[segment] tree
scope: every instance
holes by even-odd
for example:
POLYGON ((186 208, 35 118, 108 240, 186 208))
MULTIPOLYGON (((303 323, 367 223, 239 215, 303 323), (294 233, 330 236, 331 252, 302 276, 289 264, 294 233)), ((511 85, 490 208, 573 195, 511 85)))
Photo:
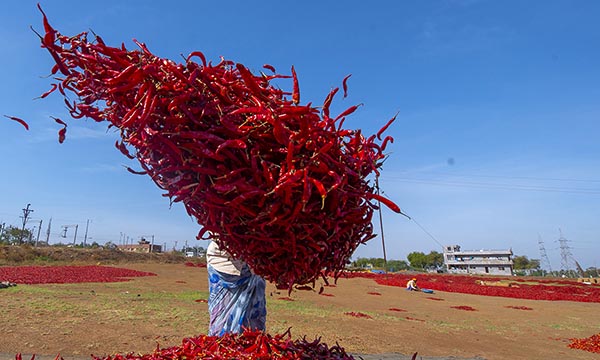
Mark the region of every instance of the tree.
POLYGON ((359 258, 352 262, 352 266, 361 268, 365 268, 371 266, 377 268, 383 268, 384 264, 384 262, 383 258, 359 258))
POLYGON ((428 264, 427 254, 426 256, 423 252, 412 252, 407 255, 408 262, 409 261, 410 262, 410 266, 414 268, 418 268, 425 269, 425 268, 428 264))
POLYGON ((599 269, 595 267, 590 267, 586 269, 584 273, 586 277, 600 277, 600 269, 599 269))
MULTIPOLYGON (((366 268, 370 267, 382 269, 384 268, 384 258, 358 258, 351 262, 351 266, 357 268, 366 268)), ((388 260, 386 270, 393 272, 402 270, 406 270, 410 267, 407 262, 403 260, 388 260)))
POLYGON ((426 269, 436 269, 444 265, 444 261, 443 254, 436 251, 432 251, 428 254, 421 252, 413 252, 408 254, 407 258, 410 263, 411 267, 415 268, 426 269))
POLYGON ((0 243, 7 244, 19 244, 21 238, 25 242, 27 242, 29 238, 33 236, 31 230, 27 229, 23 230, 19 228, 13 226, 9 226, 4 228, 0 237, 0 243))
POLYGON ((392 272, 409 269, 409 265, 406 261, 402 260, 389 260, 391 261, 387 261, 387 270, 391 272, 392 272))
POLYGON ((522 270, 527 268, 529 264, 529 259, 525 256, 514 256, 513 259, 513 266, 515 270, 522 270))
POLYGON ((431 251, 430 253, 426 255, 427 261, 427 266, 431 268, 437 268, 435 269, 442 267, 444 264, 444 259, 443 254, 436 251, 431 251))
POLYGON ((530 269, 539 270, 541 268, 541 264, 539 259, 530 259, 529 267, 530 269))
POLYGON ((515 270, 536 270, 540 269, 540 260, 536 259, 528 259, 527 256, 517 256, 513 257, 513 266, 515 270))
POLYGON ((543 276, 545 271, 541 271, 540 260, 536 259, 528 259, 527 256, 515 256, 513 259, 513 266, 514 270, 517 275, 543 276))

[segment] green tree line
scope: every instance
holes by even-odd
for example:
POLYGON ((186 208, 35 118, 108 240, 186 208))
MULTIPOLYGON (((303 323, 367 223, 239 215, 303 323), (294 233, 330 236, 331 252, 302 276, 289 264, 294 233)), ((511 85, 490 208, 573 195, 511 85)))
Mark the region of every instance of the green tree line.
MULTIPOLYGON (((386 268, 389 271, 396 271, 414 269, 420 270, 433 269, 437 269, 443 266, 443 255, 436 251, 432 251, 428 254, 421 252, 412 252, 408 254, 407 261, 403 260, 388 260, 386 268)), ((363 268, 371 267, 380 269, 384 268, 384 258, 358 258, 350 264, 354 267, 363 268)))

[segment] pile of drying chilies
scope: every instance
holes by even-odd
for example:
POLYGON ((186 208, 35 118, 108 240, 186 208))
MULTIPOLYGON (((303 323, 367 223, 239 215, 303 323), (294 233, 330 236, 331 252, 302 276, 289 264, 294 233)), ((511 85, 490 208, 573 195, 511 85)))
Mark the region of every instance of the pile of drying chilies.
MULTIPOLYGON (((92 356, 91 360, 168 360, 191 359, 205 359, 218 360, 222 359, 257 360, 263 359, 300 360, 351 360, 355 358, 346 353, 344 349, 338 345, 329 346, 318 339, 311 341, 304 339, 290 340, 289 331, 281 335, 271 336, 258 331, 245 330, 242 334, 226 334, 220 337, 204 335, 184 339, 181 345, 162 349, 158 348, 151 354, 121 354, 102 357, 92 356)), ((22 360, 22 356, 18 353, 15 360, 22 360)), ((63 359, 57 355, 56 360, 63 359)), ((30 360, 36 360, 34 355, 30 360)))
MULTIPOLYGON (((320 109, 300 103, 298 79, 292 66, 291 76, 278 75, 271 65, 264 66, 266 74, 255 75, 243 65, 222 59, 217 65, 207 61, 201 52, 193 52, 182 65, 153 55, 145 45, 135 40, 139 50, 108 46, 97 34, 90 40, 85 32, 71 37, 62 35, 51 26, 44 14, 45 34, 41 35, 42 47, 48 50, 55 62, 52 72, 55 80, 44 97, 57 90, 62 94, 72 117, 105 121, 122 136, 115 146, 127 157, 139 160, 142 171, 129 170, 149 175, 173 202, 182 202, 190 216, 194 217, 202 227, 197 237, 206 238, 218 235, 219 244, 234 256, 245 261, 258 274, 283 286, 313 283, 324 273, 337 277, 356 247, 374 237, 371 216, 381 203, 400 213, 398 206, 378 194, 370 176, 377 176, 384 159, 383 151, 392 138, 381 136, 393 118, 375 135, 364 137, 360 130, 349 130, 342 127, 345 118, 359 107, 354 105, 336 116, 330 114, 330 105, 339 88, 332 89, 320 109), (286 92, 272 85, 272 79, 292 78, 292 91, 286 92)), ((64 127, 59 131, 59 141, 64 141, 67 125, 63 120, 54 119, 64 127)), ((343 82, 343 92, 346 97, 346 78, 343 82)))
POLYGON ((568 346, 574 349, 578 349, 594 353, 600 353, 600 333, 591 336, 587 338, 579 339, 570 339, 571 341, 568 346))

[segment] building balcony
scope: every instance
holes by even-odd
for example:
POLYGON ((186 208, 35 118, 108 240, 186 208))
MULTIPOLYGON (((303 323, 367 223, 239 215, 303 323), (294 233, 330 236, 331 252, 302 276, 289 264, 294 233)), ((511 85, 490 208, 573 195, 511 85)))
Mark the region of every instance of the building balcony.
POLYGON ((491 265, 504 266, 513 266, 513 260, 484 259, 480 259, 474 258, 476 259, 462 260, 464 261, 456 260, 449 260, 444 263, 449 266, 453 265, 472 266, 470 265, 478 266, 476 265, 487 266, 491 265))

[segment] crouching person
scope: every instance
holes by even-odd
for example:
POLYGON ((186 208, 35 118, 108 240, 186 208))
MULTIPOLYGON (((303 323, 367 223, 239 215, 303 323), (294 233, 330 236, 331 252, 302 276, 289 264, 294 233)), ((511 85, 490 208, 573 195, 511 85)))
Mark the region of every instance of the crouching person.
POLYGON ((412 278, 412 279, 408 281, 406 286, 406 290, 411 291, 418 291, 420 290, 417 284, 417 280, 416 278, 412 278))

